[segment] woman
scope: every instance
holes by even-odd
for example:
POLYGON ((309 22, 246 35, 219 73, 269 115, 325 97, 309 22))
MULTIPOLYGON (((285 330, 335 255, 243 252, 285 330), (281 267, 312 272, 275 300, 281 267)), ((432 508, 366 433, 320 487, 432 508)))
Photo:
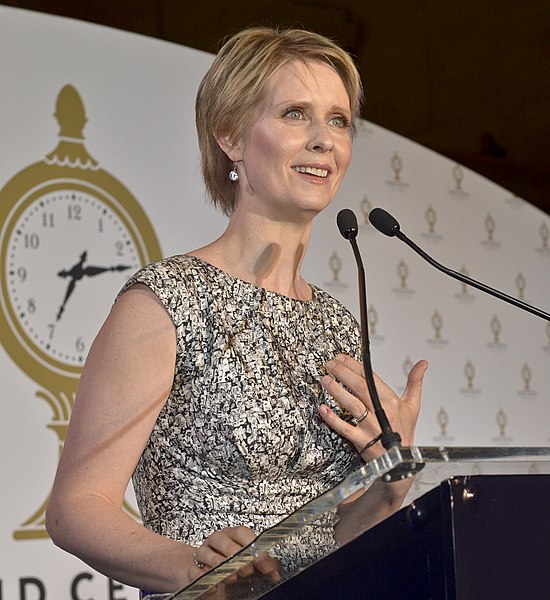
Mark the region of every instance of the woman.
MULTIPOLYGON (((254 28, 234 36, 223 47, 198 89, 196 112, 204 178, 213 202, 230 217, 226 231, 211 244, 150 266, 137 273, 125 286, 95 341, 84 369, 47 516, 47 527, 53 541, 119 582, 158 592, 176 591, 252 541, 257 534, 335 484, 360 464, 359 451, 380 432, 369 411, 372 407, 358 358, 360 343, 355 319, 335 299, 303 279, 300 272, 313 218, 333 200, 350 162, 352 137, 362 97, 360 78, 350 56, 324 37, 304 31, 254 28), (131 475, 145 526, 140 525, 121 511, 124 493, 131 475)), ((421 362, 412 369, 404 396, 400 399, 378 379, 380 396, 392 425, 410 445, 419 411, 421 384, 427 363, 421 362)), ((395 509, 403 499, 407 484, 390 484, 382 492, 381 513, 395 509)), ((366 513, 360 502, 351 502, 347 510, 355 518, 366 513)), ((381 452, 378 443, 363 455, 367 459, 381 452)), ((371 513, 365 518, 373 522, 384 515, 371 513)))

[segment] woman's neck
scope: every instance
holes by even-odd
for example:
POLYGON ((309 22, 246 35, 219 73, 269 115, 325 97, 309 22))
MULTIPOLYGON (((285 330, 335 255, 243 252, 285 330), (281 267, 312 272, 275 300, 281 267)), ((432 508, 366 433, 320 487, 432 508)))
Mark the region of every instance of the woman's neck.
POLYGON ((253 284, 287 296, 302 300, 309 300, 312 296, 311 288, 301 276, 300 268, 308 244, 311 222, 300 224, 277 221, 270 221, 248 213, 242 216, 236 213, 232 217, 224 233, 216 240, 210 244, 189 253, 207 261, 228 273, 253 284))

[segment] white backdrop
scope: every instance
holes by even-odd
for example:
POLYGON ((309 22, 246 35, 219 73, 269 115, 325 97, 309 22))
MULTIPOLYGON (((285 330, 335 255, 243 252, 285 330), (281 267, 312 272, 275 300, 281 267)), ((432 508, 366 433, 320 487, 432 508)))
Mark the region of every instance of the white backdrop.
MULTIPOLYGON (((316 222, 304 270, 305 276, 345 302, 357 314, 356 271, 350 247, 335 228, 335 216, 342 207, 353 208, 361 223, 359 238, 368 278, 370 332, 374 367, 394 388, 402 390, 410 363, 424 357, 430 362, 418 435, 419 445, 545 445, 549 444, 550 328, 545 322, 463 286, 432 269, 397 240, 381 236, 363 219, 372 206, 383 206, 397 217, 404 232, 441 262, 547 310, 550 287, 550 218, 534 207, 483 178, 426 149, 367 122, 362 122, 354 146, 353 165, 336 201, 316 222)), ((58 93, 68 83, 78 91, 86 109, 85 147, 104 169, 122 182, 145 211, 165 256, 189 250, 214 238, 224 227, 225 219, 208 207, 200 180, 193 108, 196 88, 212 57, 204 53, 140 36, 65 19, 0 6, 0 98, 0 190, 28 165, 42 160, 57 145, 59 128, 53 116, 58 93)), ((59 441, 51 430, 52 410, 37 393, 42 386, 18 367, 6 350, 6 331, 1 332, 0 360, 2 421, 1 437, 0 599, 136 599, 135 590, 110 582, 44 538, 14 539, 14 534, 47 497, 55 471, 59 441)), ((84 317, 98 329, 111 302, 98 303, 90 293, 84 317)))

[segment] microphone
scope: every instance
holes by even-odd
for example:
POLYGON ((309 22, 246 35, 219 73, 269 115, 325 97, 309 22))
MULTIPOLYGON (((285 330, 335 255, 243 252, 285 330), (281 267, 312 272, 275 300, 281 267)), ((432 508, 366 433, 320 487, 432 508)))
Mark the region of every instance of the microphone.
POLYGON ((397 235, 400 230, 399 222, 388 212, 380 208, 374 208, 369 214, 368 218, 372 225, 380 232, 390 237, 397 235))
POLYGON ((405 243, 430 264, 442 272, 458 280, 482 291, 492 296, 504 301, 544 319, 550 322, 550 315, 542 310, 488 286, 461 273, 455 271, 446 267, 435 260, 413 242, 400 230, 400 226, 397 220, 389 213, 381 208, 374 208, 369 215, 369 220, 374 227, 382 233, 390 237, 396 237, 405 243))
POLYGON ((365 280, 365 273, 359 249, 355 238, 358 232, 358 226, 356 216, 350 209, 342 209, 337 216, 337 224, 341 235, 351 243, 357 265, 358 272, 362 350, 363 367, 369 393, 373 404, 374 412, 382 432, 380 440, 386 450, 395 446, 401 446, 401 437, 398 433, 393 431, 379 399, 374 380, 370 355, 370 344, 368 330, 366 289, 365 280))
POLYGON ((348 209, 342 209, 337 216, 337 225, 342 236, 346 239, 350 241, 354 254, 358 270, 358 282, 359 288, 360 310, 361 333, 362 339, 362 348, 369 350, 370 344, 368 329, 368 317, 365 278, 363 263, 359 249, 355 239, 358 233, 358 225, 356 216, 352 210, 348 209))
POLYGON ((353 238, 354 239, 356 238, 358 231, 358 226, 356 216, 350 209, 343 209, 338 213, 337 218, 337 225, 341 234, 344 238, 349 240, 353 238))

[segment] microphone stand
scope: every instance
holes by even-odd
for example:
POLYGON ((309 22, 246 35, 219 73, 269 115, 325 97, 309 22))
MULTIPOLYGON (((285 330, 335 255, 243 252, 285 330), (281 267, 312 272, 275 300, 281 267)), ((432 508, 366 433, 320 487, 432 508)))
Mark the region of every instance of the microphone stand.
POLYGON ((380 439, 382 445, 386 450, 392 447, 401 445, 401 437, 399 433, 393 431, 386 414, 380 402, 375 384, 371 361, 369 333, 368 334, 367 302, 365 272, 361 256, 355 237, 349 237, 357 265, 358 273, 358 281, 360 305, 360 312, 362 347, 362 355, 363 367, 368 389, 373 405, 375 415, 382 431, 380 439))
POLYGON ((365 272, 360 252, 356 240, 358 229, 356 215, 349 209, 343 209, 338 213, 337 220, 338 227, 342 236, 350 241, 357 265, 359 290, 361 331, 363 368, 376 419, 381 429, 381 435, 375 438, 362 450, 360 454, 374 443, 380 440, 385 450, 384 461, 396 465, 381 477, 382 481, 389 482, 403 480, 411 477, 424 467, 424 463, 414 448, 405 447, 401 446, 401 437, 399 433, 394 432, 380 401, 375 384, 371 361, 368 328, 365 272))
POLYGON ((369 219, 375 228, 382 233, 390 237, 395 236, 406 244, 430 264, 440 271, 451 277, 469 285, 486 293, 535 315, 547 321, 550 321, 550 314, 520 300, 504 293, 478 281, 444 266, 435 260, 411 240, 400 230, 400 226, 396 219, 386 211, 380 208, 374 208, 369 215, 369 219))

